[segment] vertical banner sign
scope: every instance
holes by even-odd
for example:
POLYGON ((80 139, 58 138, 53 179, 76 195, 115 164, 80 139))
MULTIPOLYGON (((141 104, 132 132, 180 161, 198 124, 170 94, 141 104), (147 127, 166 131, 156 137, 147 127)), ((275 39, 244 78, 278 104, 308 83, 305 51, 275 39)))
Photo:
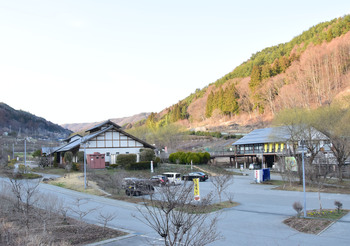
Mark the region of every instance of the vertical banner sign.
POLYGON ((193 178, 194 186, 194 200, 198 201, 200 200, 199 185, 199 180, 200 179, 196 178, 194 180, 193 178))

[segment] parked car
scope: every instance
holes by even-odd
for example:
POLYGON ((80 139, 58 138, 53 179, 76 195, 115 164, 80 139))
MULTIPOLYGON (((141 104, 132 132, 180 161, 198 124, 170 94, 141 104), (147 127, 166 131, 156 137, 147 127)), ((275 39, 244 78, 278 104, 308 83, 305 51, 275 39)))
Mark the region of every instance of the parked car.
POLYGON ((249 170, 256 170, 261 169, 261 165, 260 164, 252 163, 249 165, 249 170))
POLYGON ((168 178, 169 185, 170 184, 174 185, 181 184, 181 174, 179 173, 171 172, 168 172, 161 174, 165 176, 168 178))
POLYGON ((164 175, 155 175, 150 178, 151 181, 154 186, 163 186, 168 184, 169 182, 168 178, 164 175))
POLYGON ((196 178, 198 178, 200 182, 201 181, 206 181, 208 179, 208 175, 202 172, 193 172, 182 176, 182 180, 192 180, 196 178))
POLYGON ((125 178, 124 177, 122 186, 125 190, 126 195, 131 196, 136 196, 152 194, 154 193, 154 188, 151 181, 147 179, 131 178, 125 178))

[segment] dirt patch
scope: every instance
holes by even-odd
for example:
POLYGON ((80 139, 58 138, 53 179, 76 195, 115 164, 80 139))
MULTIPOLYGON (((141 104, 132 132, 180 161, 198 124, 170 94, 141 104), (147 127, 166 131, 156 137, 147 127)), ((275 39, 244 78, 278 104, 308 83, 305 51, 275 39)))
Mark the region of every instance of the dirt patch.
POLYGON ((319 233, 326 228, 332 223, 334 223, 332 221, 316 219, 302 218, 292 217, 283 221, 283 223, 296 230, 300 232, 312 234, 317 234, 319 233))
POLYGON ((2 196, 0 199, 0 245, 11 245, 15 246, 24 245, 83 245, 125 235, 126 233, 106 227, 101 227, 87 223, 44 210, 36 208, 30 207, 29 214, 13 205, 15 202, 2 196))
POLYGON ((341 218, 349 212, 348 210, 333 210, 329 209, 317 210, 313 210, 307 211, 307 218, 303 218, 293 217, 287 219, 282 222, 298 231, 305 233, 314 234, 318 234, 324 230, 332 224, 341 218))

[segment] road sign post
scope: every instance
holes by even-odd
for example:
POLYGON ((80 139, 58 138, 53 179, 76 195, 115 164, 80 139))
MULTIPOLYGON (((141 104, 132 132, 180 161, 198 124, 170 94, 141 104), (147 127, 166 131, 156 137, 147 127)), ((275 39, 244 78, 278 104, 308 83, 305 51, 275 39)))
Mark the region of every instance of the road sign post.
POLYGON ((200 201, 199 185, 199 180, 200 179, 196 178, 194 180, 193 178, 194 186, 194 200, 199 201, 200 201))

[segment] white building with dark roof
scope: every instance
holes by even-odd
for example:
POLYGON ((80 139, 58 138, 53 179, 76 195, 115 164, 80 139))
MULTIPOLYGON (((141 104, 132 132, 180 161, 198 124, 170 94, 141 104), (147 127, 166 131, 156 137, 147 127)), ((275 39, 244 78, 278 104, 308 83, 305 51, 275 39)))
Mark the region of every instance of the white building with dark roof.
POLYGON ((88 134, 83 137, 78 134, 66 139, 66 143, 55 150, 54 153, 57 153, 57 162, 63 164, 64 162, 64 155, 67 151, 71 151, 74 156, 75 161, 78 151, 84 151, 85 146, 86 155, 92 155, 97 152, 105 155, 105 160, 106 164, 115 164, 117 155, 122 154, 135 154, 139 157, 140 149, 147 148, 155 149, 155 147, 122 130, 120 126, 108 120, 85 131, 88 134))

